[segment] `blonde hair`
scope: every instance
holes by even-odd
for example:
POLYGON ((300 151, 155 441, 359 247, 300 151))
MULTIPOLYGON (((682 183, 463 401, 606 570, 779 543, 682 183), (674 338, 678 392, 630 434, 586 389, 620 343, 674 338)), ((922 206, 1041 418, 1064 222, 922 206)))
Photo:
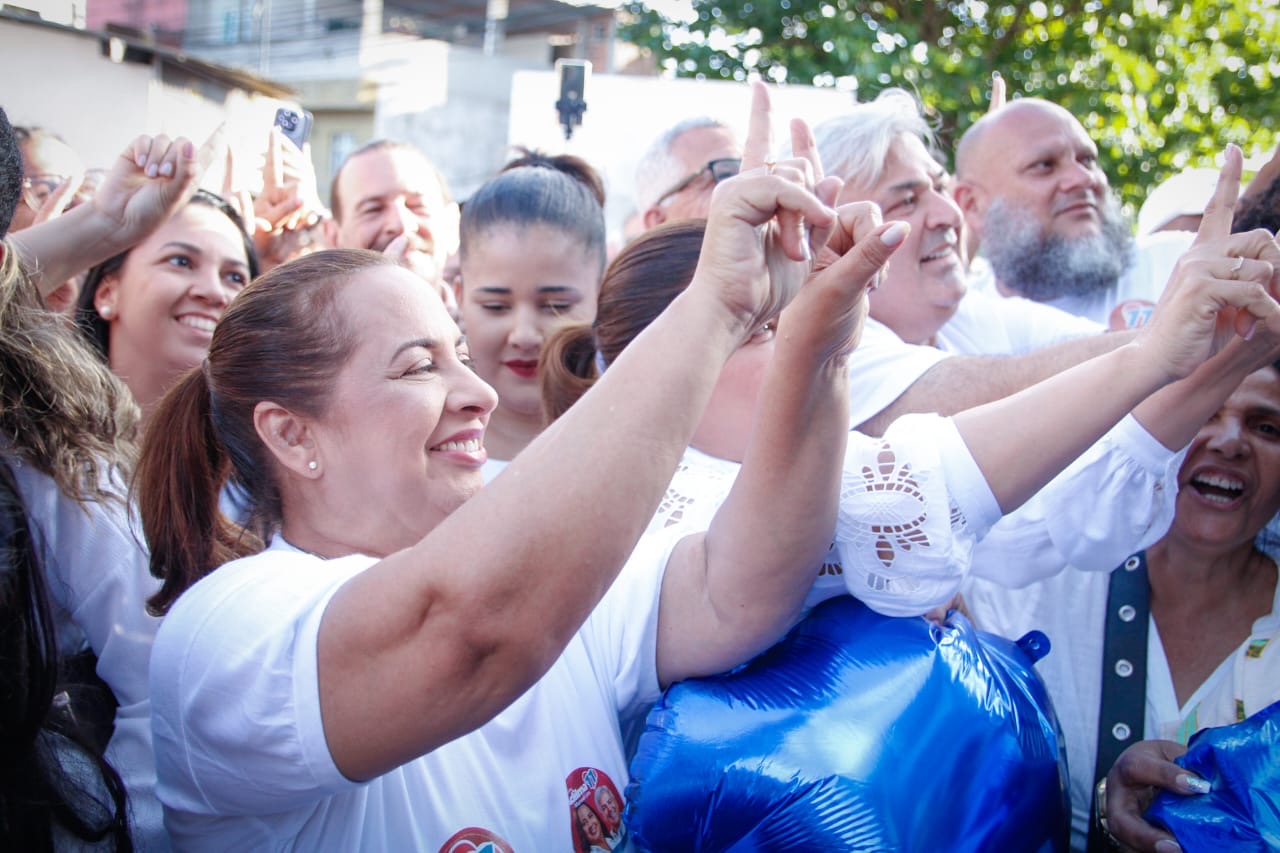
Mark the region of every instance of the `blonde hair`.
POLYGON ((127 481, 137 456, 136 440, 139 412, 127 388, 115 377, 66 319, 46 309, 36 287, 21 267, 16 251, 6 240, 0 248, 0 437, 5 449, 52 478, 64 494, 80 502, 119 497, 108 485, 113 468, 127 481))

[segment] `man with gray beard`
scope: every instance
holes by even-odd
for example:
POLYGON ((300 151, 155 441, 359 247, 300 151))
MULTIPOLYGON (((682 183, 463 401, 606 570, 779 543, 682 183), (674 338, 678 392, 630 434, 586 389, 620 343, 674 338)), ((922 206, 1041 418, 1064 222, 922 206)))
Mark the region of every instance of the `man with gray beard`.
POLYGON ((981 118, 963 135, 957 148, 954 196, 991 269, 987 282, 980 275, 970 284, 977 289, 990 287, 1002 294, 1023 296, 1118 329, 1143 325, 1160 295, 1178 258, 1189 246, 1193 235, 1168 232, 1134 243, 1129 222, 1120 211, 1097 160, 1097 148, 1079 122, 1066 109, 1038 98, 1015 100, 981 118))

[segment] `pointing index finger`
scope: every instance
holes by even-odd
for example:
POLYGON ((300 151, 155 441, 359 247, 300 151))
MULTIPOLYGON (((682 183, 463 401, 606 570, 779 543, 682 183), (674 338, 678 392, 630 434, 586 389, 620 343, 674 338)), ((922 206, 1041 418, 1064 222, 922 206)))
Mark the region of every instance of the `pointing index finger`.
POLYGON ((813 133, 805 121, 797 118, 792 120, 790 128, 792 140, 791 144, 793 156, 808 160, 812 168, 815 185, 823 180, 824 176, 821 160, 813 133))
POLYGON ((1224 162, 1213 194, 1205 210, 1203 218, 1195 240, 1195 245, 1203 245, 1210 242, 1224 241, 1230 236, 1233 217, 1239 192, 1243 163, 1242 153, 1238 146, 1229 143, 1224 152, 1224 162))
POLYGON ((752 105, 746 140, 743 148, 742 171, 746 171, 763 166, 768 160, 771 154, 771 106, 768 92, 764 83, 757 80, 752 83, 752 105))

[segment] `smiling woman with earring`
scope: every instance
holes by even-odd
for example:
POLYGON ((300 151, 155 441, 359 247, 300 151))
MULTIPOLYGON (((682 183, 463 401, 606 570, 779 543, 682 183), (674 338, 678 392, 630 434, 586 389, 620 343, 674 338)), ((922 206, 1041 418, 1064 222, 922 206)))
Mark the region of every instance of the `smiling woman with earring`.
POLYGON ((257 274, 258 266, 253 246, 233 208, 217 196, 200 190, 189 202, 142 242, 89 270, 79 300, 75 320, 112 369, 125 382, 142 411, 144 426, 157 402, 179 375, 200 363, 207 351, 213 328, 232 298, 257 274))

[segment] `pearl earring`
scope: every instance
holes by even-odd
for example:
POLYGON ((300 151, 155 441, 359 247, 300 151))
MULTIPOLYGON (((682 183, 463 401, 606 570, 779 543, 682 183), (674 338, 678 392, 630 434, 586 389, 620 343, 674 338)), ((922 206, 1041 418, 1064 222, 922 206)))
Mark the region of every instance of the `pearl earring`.
POLYGON ((318 464, 315 460, 311 460, 308 464, 308 468, 313 471, 318 468, 318 464))
POLYGON ((112 319, 113 314, 113 310, 109 305, 105 305, 100 308, 98 313, 102 319, 108 321, 112 319))

